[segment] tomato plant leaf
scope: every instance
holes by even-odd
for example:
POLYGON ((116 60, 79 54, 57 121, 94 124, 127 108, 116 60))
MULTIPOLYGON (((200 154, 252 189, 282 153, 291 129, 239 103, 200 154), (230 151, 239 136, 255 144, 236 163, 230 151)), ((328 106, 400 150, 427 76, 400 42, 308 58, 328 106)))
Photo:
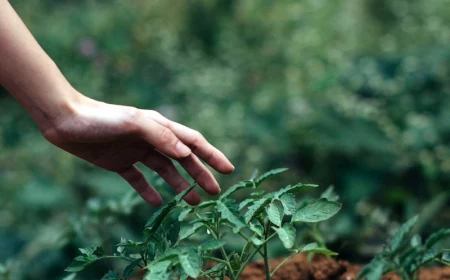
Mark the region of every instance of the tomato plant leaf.
POLYGON ((400 228, 394 235, 390 242, 389 241, 386 247, 386 251, 388 251, 392 253, 394 253, 402 247, 406 243, 405 239, 409 234, 417 220, 418 216, 415 216, 403 224, 400 228))
POLYGON ((244 216, 245 218, 245 222, 248 223, 252 220, 260 213, 264 210, 266 205, 268 205, 271 201, 272 199, 269 197, 264 197, 260 199, 255 201, 251 206, 249 206, 247 211, 244 216))
POLYGON ((292 222, 309 222, 313 223, 323 221, 328 219, 335 215, 341 208, 341 204, 333 201, 328 201, 326 198, 322 198, 297 210, 292 217, 292 222))
POLYGON ((165 280, 169 279, 170 275, 169 271, 168 273, 168 268, 170 267, 171 263, 171 261, 164 261, 160 262, 153 262, 147 266, 148 272, 144 277, 143 280, 152 280, 156 279, 161 280, 165 280))
POLYGON ((255 180, 254 179, 255 185, 257 188, 261 183, 270 178, 276 175, 286 171, 289 169, 287 168, 277 168, 279 169, 274 169, 267 172, 263 174, 255 180))
POLYGON ((237 232, 242 228, 246 227, 246 225, 244 222, 242 217, 239 212, 233 211, 235 210, 231 208, 223 202, 219 200, 217 210, 221 215, 221 218, 226 220, 228 221, 236 227, 233 231, 237 232))
POLYGON ((218 239, 220 240, 209 240, 205 242, 205 243, 200 246, 202 247, 200 247, 202 251, 209 251, 218 249, 224 246, 227 242, 224 240, 218 239))
POLYGON ((202 228, 206 226, 205 225, 204 223, 194 223, 192 226, 186 227, 181 228, 179 235, 179 240, 183 240, 189 237, 193 234, 197 232, 202 228))
POLYGON ((283 188, 276 192, 274 195, 275 198, 278 198, 287 193, 293 194, 296 193, 306 190, 318 187, 318 185, 310 184, 304 184, 300 183, 293 186, 290 185, 283 188))
POLYGON ((278 200, 275 200, 271 202, 269 206, 266 210, 268 217, 269 220, 274 224, 279 227, 281 227, 282 222, 284 213, 284 208, 282 203, 278 200))
POLYGON ((315 243, 310 243, 304 246, 300 249, 300 252, 305 252, 317 253, 327 255, 336 255, 338 254, 326 248, 321 247, 320 248, 318 244, 314 242, 315 243))
POLYGON ((425 247, 428 249, 429 249, 433 246, 440 241, 445 238, 450 237, 450 228, 448 229, 442 229, 432 234, 426 239, 425 243, 425 247))
POLYGON ((289 193, 285 193, 280 197, 279 198, 283 206, 285 215, 292 215, 296 212, 297 208, 297 203, 294 195, 289 193))
POLYGON ((201 257, 196 250, 187 250, 178 254, 178 257, 181 265, 186 274, 193 278, 197 278, 200 274, 203 262, 201 257))
POLYGON ((249 199, 246 199, 239 204, 239 210, 241 210, 247 206, 251 203, 252 203, 256 200, 252 198, 247 198, 249 199))
POLYGON ((242 181, 234 185, 229 188, 221 195, 220 194, 219 200, 222 200, 229 197, 232 194, 240 189, 249 188, 253 186, 253 182, 251 181, 242 181))
POLYGON ((292 223, 285 223, 281 228, 277 229, 276 230, 279 238, 282 242, 285 248, 289 249, 293 247, 295 242, 296 236, 296 230, 292 223))

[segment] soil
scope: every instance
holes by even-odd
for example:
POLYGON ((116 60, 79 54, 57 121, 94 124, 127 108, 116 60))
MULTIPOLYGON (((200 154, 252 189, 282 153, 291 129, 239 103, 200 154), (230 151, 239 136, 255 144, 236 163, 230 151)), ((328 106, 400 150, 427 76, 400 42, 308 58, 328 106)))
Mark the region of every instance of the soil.
MULTIPOLYGON (((362 267, 361 265, 353 265, 346 261, 337 261, 321 256, 316 256, 312 262, 308 263, 305 255, 297 255, 285 264, 271 279, 276 280, 354 280, 362 267)), ((450 280, 450 267, 435 267, 420 270, 419 279, 422 280, 450 280)), ((263 261, 258 261, 249 265, 244 271, 240 279, 245 280, 260 280, 265 279, 264 266, 263 261)), ((384 276, 382 280, 400 280, 402 279, 395 274, 391 273, 384 276)), ((270 261, 270 267, 274 268, 282 261, 280 260, 274 260, 270 261)))
MULTIPOLYGON (((324 257, 326 256, 318 255, 309 263, 306 256, 301 254, 294 257, 281 268, 277 272, 272 278, 272 280, 354 280, 362 267, 363 266, 351 264, 346 261, 338 261, 324 257)), ((450 267, 433 267, 420 270, 419 280, 450 280, 450 267)), ((264 263, 261 261, 257 261, 247 266, 239 280, 265 280, 264 263)), ((402 280, 395 273, 389 273, 382 278, 382 280, 402 280)), ((275 268, 283 259, 270 260, 270 267, 275 268)), ((143 278, 139 277, 135 280, 143 278)))

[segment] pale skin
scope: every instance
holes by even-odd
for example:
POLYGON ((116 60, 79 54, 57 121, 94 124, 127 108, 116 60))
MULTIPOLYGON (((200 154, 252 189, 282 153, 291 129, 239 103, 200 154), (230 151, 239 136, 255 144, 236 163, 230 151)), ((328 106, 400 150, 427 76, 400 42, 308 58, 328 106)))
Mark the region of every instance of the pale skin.
MULTIPOLYGON (((127 181, 147 203, 156 206, 162 204, 162 198, 154 187, 147 181, 142 173, 135 165, 138 161, 158 173, 177 193, 189 187, 189 183, 176 169, 171 159, 178 161, 191 177, 208 193, 214 195, 220 193, 220 187, 213 175, 199 159, 203 160, 220 173, 227 174, 233 171, 234 167, 224 154, 212 145, 197 131, 168 119, 155 111, 104 103, 88 98, 72 87, 52 60, 39 45, 7 0, 0 0, 0 84, 25 108, 37 125, 45 139, 60 148, 99 167, 117 173, 127 181)), ((193 191, 184 198, 189 203, 194 205, 200 202, 199 194, 193 191)))

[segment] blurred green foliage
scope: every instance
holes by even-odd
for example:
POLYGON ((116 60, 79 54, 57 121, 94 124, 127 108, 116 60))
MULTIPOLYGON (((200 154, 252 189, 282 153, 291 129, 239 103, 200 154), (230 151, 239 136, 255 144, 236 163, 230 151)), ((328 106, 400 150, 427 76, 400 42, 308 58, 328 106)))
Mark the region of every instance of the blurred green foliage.
MULTIPOLYGON (((235 175, 217 177, 224 187, 229 183, 249 176, 255 168, 264 170, 279 166, 288 166, 296 178, 286 178, 272 187, 280 187, 289 180, 334 185, 344 204, 343 213, 336 217, 333 234, 328 238, 343 257, 361 260, 375 253, 386 234, 394 232, 397 222, 422 210, 430 221, 421 228, 429 232, 450 221, 447 191, 450 177, 450 0, 355 0, 253 1, 219 0, 171 1, 33 0, 11 2, 41 44, 76 88, 90 97, 109 102, 154 109, 167 117, 197 129, 233 160, 237 168, 235 175)), ((118 176, 95 168, 53 147, 42 138, 28 116, 10 96, 2 92, 0 118, 0 260, 3 270, 15 266, 5 262, 11 258, 18 267, 29 265, 20 277, 24 279, 54 279, 74 254, 76 246, 84 246, 80 233, 97 235, 99 242, 107 242, 114 236, 136 234, 153 209, 139 204, 131 210, 114 212, 114 221, 108 220, 109 214, 100 215, 97 222, 84 223, 82 216, 92 217, 92 207, 112 212, 108 204, 118 204, 129 189, 118 176)), ((82 279, 98 279, 95 270, 82 279)), ((165 188, 155 177, 155 184, 165 188)))

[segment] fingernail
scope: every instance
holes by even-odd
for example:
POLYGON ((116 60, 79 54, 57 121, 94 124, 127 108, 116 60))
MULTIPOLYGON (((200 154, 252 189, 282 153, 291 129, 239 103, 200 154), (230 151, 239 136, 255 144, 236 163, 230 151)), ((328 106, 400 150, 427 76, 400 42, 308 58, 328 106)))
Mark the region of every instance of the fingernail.
POLYGON ((186 157, 187 156, 191 154, 191 149, 185 145, 180 141, 176 144, 176 149, 180 156, 186 157))

